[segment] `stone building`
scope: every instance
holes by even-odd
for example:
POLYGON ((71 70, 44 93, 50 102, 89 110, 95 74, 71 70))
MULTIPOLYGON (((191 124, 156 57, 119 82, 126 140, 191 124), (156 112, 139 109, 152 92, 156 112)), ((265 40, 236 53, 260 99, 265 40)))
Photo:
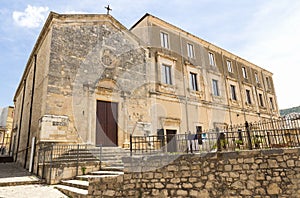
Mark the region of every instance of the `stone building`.
POLYGON ((16 109, 14 123, 15 159, 28 167, 29 149, 34 137, 37 144, 54 143, 84 143, 96 145, 128 147, 129 135, 147 135, 162 132, 166 134, 194 133, 198 130, 225 126, 279 116, 276 97, 272 79, 272 73, 162 20, 149 14, 142 17, 132 28, 128 29, 110 15, 92 14, 77 14, 71 15, 59 14, 51 12, 40 34, 28 61, 21 81, 17 89, 14 100, 16 109))
POLYGON ((0 108, 0 154, 8 155, 11 149, 10 146, 11 137, 13 120, 14 111, 14 107, 10 106, 4 108, 0 108))

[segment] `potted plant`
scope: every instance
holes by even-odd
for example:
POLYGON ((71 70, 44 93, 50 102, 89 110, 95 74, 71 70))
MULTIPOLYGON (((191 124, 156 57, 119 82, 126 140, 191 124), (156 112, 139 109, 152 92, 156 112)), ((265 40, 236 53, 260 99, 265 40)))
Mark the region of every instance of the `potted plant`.
POLYGON ((243 141, 239 139, 240 140, 235 140, 236 147, 239 151, 241 145, 243 145, 243 141))
POLYGON ((83 175, 85 175, 86 167, 84 166, 82 166, 81 169, 83 175))

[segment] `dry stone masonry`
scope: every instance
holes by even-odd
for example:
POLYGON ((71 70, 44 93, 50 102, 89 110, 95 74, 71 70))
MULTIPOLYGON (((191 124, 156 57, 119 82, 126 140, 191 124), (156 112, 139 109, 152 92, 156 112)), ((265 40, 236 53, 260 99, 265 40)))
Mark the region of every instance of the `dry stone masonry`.
POLYGON ((276 150, 253 151, 230 152, 224 153, 192 154, 179 156, 175 155, 166 155, 160 156, 124 158, 125 170, 125 175, 112 178, 94 178, 90 179, 89 194, 94 196, 105 197, 211 197, 262 197, 266 198, 281 197, 300 197, 300 149, 274 149, 276 150))

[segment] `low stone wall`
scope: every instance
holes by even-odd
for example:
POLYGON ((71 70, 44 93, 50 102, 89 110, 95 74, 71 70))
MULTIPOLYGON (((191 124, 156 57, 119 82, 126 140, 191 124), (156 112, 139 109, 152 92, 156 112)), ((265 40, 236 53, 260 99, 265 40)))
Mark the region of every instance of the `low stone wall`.
POLYGON ((99 170, 100 166, 99 162, 80 162, 78 165, 78 174, 77 173, 77 164, 75 163, 64 163, 64 162, 57 164, 53 164, 50 168, 50 165, 48 164, 44 166, 44 169, 42 165, 39 167, 39 171, 38 176, 45 178, 47 184, 56 184, 60 182, 61 180, 74 178, 76 175, 80 176, 78 175, 83 175, 82 168, 83 167, 85 167, 85 173, 87 173, 99 170), (43 170, 44 171, 44 175, 43 172, 43 170))
POLYGON ((125 175, 112 178, 96 178, 90 179, 89 194, 94 196, 115 197, 218 197, 300 197, 300 149, 276 149, 274 150, 229 152, 225 153, 193 154, 184 155, 180 156, 176 155, 172 155, 126 158, 123 159, 125 166, 125 175))

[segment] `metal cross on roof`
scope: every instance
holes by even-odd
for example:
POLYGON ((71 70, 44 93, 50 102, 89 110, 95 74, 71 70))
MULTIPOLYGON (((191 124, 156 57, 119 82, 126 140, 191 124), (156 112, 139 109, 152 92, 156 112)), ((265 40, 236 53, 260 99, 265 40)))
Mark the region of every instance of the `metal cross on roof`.
POLYGON ((109 5, 105 7, 107 9, 107 13, 109 16, 109 12, 112 11, 112 10, 109 5))

